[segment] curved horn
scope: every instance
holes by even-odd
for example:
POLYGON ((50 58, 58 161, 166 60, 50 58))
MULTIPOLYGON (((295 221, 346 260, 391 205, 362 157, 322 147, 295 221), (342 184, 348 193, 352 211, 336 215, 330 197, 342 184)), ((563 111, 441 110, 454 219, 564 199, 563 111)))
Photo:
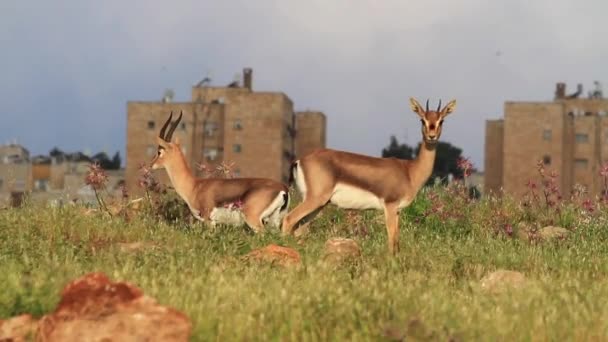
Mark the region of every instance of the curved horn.
POLYGON ((429 104, 429 99, 427 99, 426 104, 426 112, 430 111, 429 110, 429 106, 428 108, 429 104))
POLYGON ((173 123, 172 124, 165 138, 165 141, 170 142, 172 137, 173 133, 181 120, 183 112, 181 111, 180 110, 180 114, 177 120, 173 123))
POLYGON ((441 108, 441 98, 439 101, 439 104, 436 111, 439 112, 441 108))
POLYGON ((170 116, 163 126, 162 127, 160 131, 159 137, 163 139, 164 139, 165 132, 167 127, 171 121, 172 119, 173 112, 171 110, 170 116))

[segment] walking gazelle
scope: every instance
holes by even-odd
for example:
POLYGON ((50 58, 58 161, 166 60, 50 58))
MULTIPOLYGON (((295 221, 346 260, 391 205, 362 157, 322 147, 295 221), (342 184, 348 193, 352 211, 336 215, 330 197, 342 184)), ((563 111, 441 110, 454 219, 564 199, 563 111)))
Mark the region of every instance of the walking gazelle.
POLYGON ((261 178, 235 178, 231 179, 211 178, 195 178, 181 149, 179 138, 171 143, 172 136, 182 117, 182 112, 175 122, 171 123, 173 112, 163 126, 157 139, 158 145, 157 154, 151 162, 152 169, 165 169, 173 186, 178 194, 187 204, 193 216, 202 221, 208 221, 212 224, 220 223, 237 225, 245 223, 255 232, 262 232, 266 223, 279 227, 282 219, 287 212, 289 201, 288 187, 284 184, 273 180, 261 178), (171 124, 169 131, 165 134, 167 127, 171 124), (237 202, 239 209, 233 210, 237 202))
POLYGON ((282 226, 282 233, 291 234, 295 225, 304 218, 329 203, 345 209, 380 209, 384 211, 386 227, 388 234, 388 249, 393 254, 398 251, 399 229, 399 210, 411 204, 418 192, 431 176, 435 160, 437 143, 442 131, 442 125, 445 117, 455 110, 456 100, 451 101, 441 109, 441 100, 436 110, 429 110, 427 100, 425 110, 414 98, 410 98, 411 109, 420 117, 422 137, 420 152, 414 160, 402 160, 394 158, 379 158, 341 151, 326 149, 317 150, 294 162, 292 166, 292 173, 297 187, 304 201, 285 216, 282 226))

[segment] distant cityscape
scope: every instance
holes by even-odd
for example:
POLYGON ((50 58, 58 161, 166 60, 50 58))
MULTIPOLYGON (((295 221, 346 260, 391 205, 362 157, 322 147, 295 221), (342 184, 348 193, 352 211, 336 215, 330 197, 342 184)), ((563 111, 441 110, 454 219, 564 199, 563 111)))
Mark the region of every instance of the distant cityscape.
MULTIPOLYGON (((55 149, 48 155, 32 157, 26 147, 16 144, 0 145, 0 204, 20 201, 26 192, 33 201, 61 202, 77 200, 93 203, 95 194, 84 183, 85 176, 91 162, 97 162, 106 168, 109 178, 107 191, 112 195, 119 196, 121 187, 126 186, 130 193, 140 193, 138 185, 140 166, 152 159, 157 150, 156 138, 162 125, 172 112, 176 115, 182 111, 184 117, 174 135, 180 139, 183 151, 192 170, 199 176, 203 173, 197 166, 203 164, 213 169, 225 161, 235 165, 234 175, 238 177, 266 177, 287 182, 289 175, 289 166, 296 157, 326 146, 326 117, 323 112, 315 110, 295 111, 293 102, 284 92, 259 92, 253 90, 253 70, 245 67, 241 78, 223 86, 213 86, 210 79, 204 79, 192 88, 192 100, 188 102, 173 102, 173 92, 167 91, 158 101, 128 101, 127 106, 127 131, 126 164, 124 169, 120 168, 120 156, 110 157, 102 153, 90 157, 81 152, 67 153, 55 149)), ((158 172, 154 175, 162 182, 169 184, 165 172, 158 172)))
MULTIPOLYGON (((183 151, 194 173, 202 177, 203 171, 197 166, 204 165, 212 169, 224 162, 234 163, 234 175, 238 177, 265 177, 287 182, 292 161, 318 148, 326 147, 326 114, 317 110, 296 111, 292 100, 283 92, 253 91, 253 70, 245 67, 241 77, 224 86, 212 85, 208 78, 192 87, 192 99, 187 102, 173 102, 173 93, 168 91, 157 101, 128 101, 127 106, 127 136, 125 169, 121 168, 121 156, 117 153, 111 157, 103 153, 89 156, 81 152, 67 153, 55 148, 47 155, 31 156, 27 148, 18 144, 0 145, 0 205, 21 200, 26 192, 33 201, 57 202, 78 200, 86 202, 94 202, 94 193, 83 181, 91 163, 100 163, 107 171, 109 178, 107 191, 112 195, 119 196, 121 187, 126 186, 130 193, 138 194, 139 167, 152 159, 157 147, 155 139, 170 113, 183 113, 183 120, 173 136, 181 139, 183 151)), ((469 182, 484 193, 522 195, 528 190, 529 181, 537 178, 537 165, 539 161, 549 170, 555 172, 562 193, 567 194, 577 186, 583 187, 591 194, 600 194, 604 186, 598 173, 604 162, 608 160, 608 100, 604 98, 599 84, 585 96, 582 85, 578 84, 575 92, 568 94, 565 83, 557 83, 552 101, 506 101, 504 105, 504 119, 486 120, 484 172, 475 172, 469 182)), ((157 179, 168 185, 168 180, 164 172, 156 172, 157 179)))

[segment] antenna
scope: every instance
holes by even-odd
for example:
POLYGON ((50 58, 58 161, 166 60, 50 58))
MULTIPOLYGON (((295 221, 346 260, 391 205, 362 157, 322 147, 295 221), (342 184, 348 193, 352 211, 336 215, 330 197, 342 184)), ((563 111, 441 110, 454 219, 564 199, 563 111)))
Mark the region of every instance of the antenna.
POLYGON ((175 94, 173 90, 171 89, 166 89, 163 95, 163 99, 162 102, 167 103, 172 102, 173 99, 175 94))
POLYGON ((203 87, 210 84, 212 80, 212 72, 211 70, 207 70, 203 79, 196 84, 196 87, 203 87))

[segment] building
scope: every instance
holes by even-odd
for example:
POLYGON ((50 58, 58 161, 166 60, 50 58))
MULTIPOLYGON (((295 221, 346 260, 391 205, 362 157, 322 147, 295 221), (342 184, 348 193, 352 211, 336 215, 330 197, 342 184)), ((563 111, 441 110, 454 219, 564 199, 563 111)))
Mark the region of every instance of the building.
MULTIPOLYGON (((31 157, 27 149, 17 144, 0 146, 0 207, 10 204, 17 207, 25 197, 32 202, 41 203, 64 202, 76 200, 85 203, 96 204, 96 199, 91 187, 85 184, 85 180, 90 164, 96 160, 80 152, 67 154, 58 150, 49 156, 42 155, 31 157)), ((105 170, 108 178, 103 194, 108 200, 121 199, 121 187, 124 183, 124 168, 115 170, 105 170)))
POLYGON ((587 97, 582 97, 582 85, 579 85, 575 93, 567 96, 565 83, 557 83, 553 101, 523 102, 514 101, 504 103, 504 119, 486 121, 485 144, 485 193, 498 193, 502 191, 517 196, 523 195, 527 190, 527 181, 538 179, 537 164, 541 160, 547 170, 558 172, 558 181, 562 194, 567 195, 573 190, 576 184, 582 185, 592 194, 600 194, 603 188, 603 182, 599 175, 600 167, 608 158, 608 99, 604 98, 597 82, 595 90, 589 93, 587 97))
MULTIPOLYGON (((130 191, 135 192, 140 175, 139 168, 144 163, 149 163, 157 152, 156 138, 161 127, 167 119, 171 111, 175 114, 183 112, 182 121, 174 133, 173 138, 179 138, 183 151, 192 170, 199 176, 204 175, 196 166, 202 163, 214 168, 222 162, 234 163, 234 174, 238 177, 265 177, 282 181, 289 180, 290 164, 295 159, 297 151, 308 151, 314 148, 325 147, 325 115, 320 112, 295 113, 292 100, 282 92, 259 92, 252 89, 253 74, 251 68, 244 68, 242 82, 236 81, 226 86, 212 86, 205 80, 193 87, 191 101, 185 102, 172 102, 172 96, 166 96, 160 101, 131 101, 127 103, 127 120, 126 183, 130 191)), ((161 172, 156 174, 162 182, 168 183, 166 172, 161 172)))

